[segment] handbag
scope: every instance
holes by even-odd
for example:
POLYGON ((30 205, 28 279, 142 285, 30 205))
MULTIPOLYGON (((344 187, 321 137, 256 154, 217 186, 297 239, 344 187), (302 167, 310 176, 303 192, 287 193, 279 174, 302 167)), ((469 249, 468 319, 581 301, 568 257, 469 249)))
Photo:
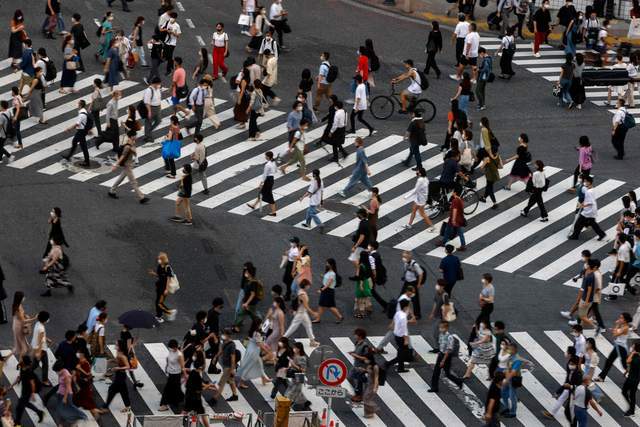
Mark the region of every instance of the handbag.
POLYGON ((280 22, 282 22, 281 26, 283 33, 288 34, 289 32, 290 34, 292 30, 287 21, 287 19, 284 19, 280 22))
POLYGON ((208 166, 208 162, 206 158, 199 164, 198 169, 198 171, 201 172, 205 172, 208 166))
POLYGON ((251 17, 247 14, 240 14, 238 20, 237 24, 243 26, 249 26, 251 22, 251 17))
POLYGON ((552 88, 552 93, 554 97, 559 97, 560 95, 561 89, 559 85, 554 84, 552 88))
POLYGON ((268 319, 265 319, 261 325, 261 331, 263 335, 267 336, 270 330, 272 330, 272 327, 271 320, 267 318, 268 319))
POLYGON ((175 293, 180 289, 180 285, 176 274, 174 272, 173 276, 169 277, 167 281, 167 290, 169 294, 173 294, 175 293))
POLYGON ((441 306, 442 314, 442 318, 444 321, 451 322, 455 321, 457 318, 456 311, 455 313, 454 303, 451 301, 447 304, 441 306), (445 305, 447 305, 451 308, 447 311, 445 309, 445 305))
POLYGON ((17 121, 21 121, 26 119, 30 117, 30 113, 28 109, 23 104, 20 109, 16 119, 17 121))
POLYGON ((522 387, 523 383, 522 376, 513 376, 511 379, 511 386, 514 388, 518 388, 522 387))
POLYGON ((132 369, 137 369, 137 368, 139 365, 139 361, 136 356, 132 356, 129 361, 130 367, 132 369))
POLYGON ((181 141, 177 140, 165 140, 162 144, 162 155, 163 159, 176 159, 180 158, 181 145, 181 141))

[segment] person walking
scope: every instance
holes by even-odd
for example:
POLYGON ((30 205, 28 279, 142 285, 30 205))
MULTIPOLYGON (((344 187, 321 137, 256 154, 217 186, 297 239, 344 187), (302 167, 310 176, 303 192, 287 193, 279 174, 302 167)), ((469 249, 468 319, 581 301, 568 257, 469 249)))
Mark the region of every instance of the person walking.
POLYGON ((133 189, 141 205, 147 203, 150 199, 141 192, 133 170, 134 164, 134 159, 137 155, 136 142, 136 131, 130 130, 127 134, 127 140, 122 149, 122 153, 118 158, 112 169, 112 173, 121 169, 121 171, 108 193, 108 196, 115 199, 119 198, 116 193, 117 189, 126 177, 133 188, 133 189))
POLYGON ((507 184, 505 187, 506 190, 511 190, 511 186, 514 181, 521 181, 527 184, 532 175, 528 165, 531 160, 531 154, 528 149, 529 141, 528 135, 524 133, 521 133, 518 138, 518 145, 516 150, 516 154, 505 160, 505 164, 513 161, 513 165, 509 176, 507 184))
POLYGON ((436 78, 440 79, 441 72, 436 62, 436 57, 437 53, 441 52, 443 43, 438 21, 431 21, 432 28, 428 36, 425 52, 427 53, 427 57, 425 67, 423 72, 427 77, 432 67, 436 74, 436 78))
POLYGON ((266 99, 270 101, 271 105, 276 106, 281 102, 281 100, 272 89, 278 82, 278 59, 270 49, 265 49, 263 56, 265 64, 263 70, 262 88, 261 88, 266 99))
POLYGON ((184 401, 184 394, 181 388, 181 379, 186 373, 184 357, 179 347, 177 340, 171 339, 167 346, 169 350, 167 354, 164 370, 167 375, 167 381, 163 389, 160 404, 159 411, 163 412, 169 410, 169 406, 177 406, 184 401))
POLYGON ((195 123, 191 122, 187 127, 188 128, 192 127, 192 124, 195 128, 195 134, 200 134, 205 116, 205 105, 208 87, 207 80, 205 79, 200 79, 197 87, 193 88, 190 93, 188 99, 187 104, 191 106, 191 111, 189 115, 195 117, 195 123))
POLYGON ((27 340, 27 333, 33 323, 37 320, 37 316, 29 316, 25 314, 23 303, 25 298, 23 291, 15 291, 12 306, 12 328, 14 345, 13 346, 12 352, 16 357, 20 357, 31 350, 27 340))
POLYGON ((34 77, 31 82, 28 93, 24 98, 29 101, 28 109, 31 117, 38 117, 38 124, 47 124, 44 115, 44 111, 43 94, 45 90, 44 76, 42 68, 36 66, 34 77))
POLYGON ((522 217, 527 217, 530 210, 536 203, 540 211, 540 222, 549 222, 548 214, 542 198, 542 194, 548 187, 547 179, 544 172, 544 163, 540 160, 536 160, 534 163, 536 167, 536 171, 532 175, 532 185, 530 197, 526 207, 520 213, 522 217))
POLYGON ((360 251, 357 263, 357 269, 355 293, 354 314, 355 318, 363 319, 369 317, 373 310, 371 301, 372 277, 372 273, 369 258, 369 253, 365 250, 360 251))
POLYGON ((43 261, 43 265, 40 271, 45 275, 45 284, 46 290, 40 295, 44 297, 52 297, 51 289, 54 288, 65 287, 71 295, 74 291, 74 287, 70 283, 67 277, 65 264, 68 263, 65 259, 60 243, 53 238, 51 241, 51 249, 48 255, 43 261))
POLYGON ((143 96, 143 104, 139 104, 139 111, 141 114, 141 118, 144 118, 144 142, 153 142, 152 133, 155 128, 161 123, 161 104, 162 100, 161 87, 161 81, 160 77, 156 76, 151 81, 150 85, 145 90, 143 96), (141 105, 144 105, 144 111, 142 110, 141 105))
POLYGON ((370 193, 369 206, 364 204, 359 206, 366 211, 367 215, 367 220, 369 224, 370 234, 370 243, 377 240, 378 228, 378 217, 380 208, 382 201, 377 187, 372 187, 370 193))
MULTIPOLYGON (((470 379, 476 365, 484 365, 489 366, 496 355, 496 350, 492 342, 492 333, 490 323, 484 320, 480 320, 475 322, 474 331, 477 331, 475 339, 468 344, 471 352, 471 357, 466 371, 462 379, 466 380, 470 379)), ((494 375, 494 379, 499 375, 504 373, 496 372, 494 375)), ((499 400, 500 395, 498 395, 499 400)))
POLYGON ((53 366, 53 371, 57 373, 58 377, 58 390, 56 394, 57 401, 56 404, 55 411, 60 423, 64 425, 73 425, 79 421, 87 419, 87 415, 73 403, 72 375, 68 370, 63 367, 62 361, 56 361, 53 366))
POLYGON ((174 68, 174 61, 173 56, 177 43, 178 38, 182 35, 180 26, 177 22, 178 13, 174 12, 170 12, 169 15, 170 19, 160 31, 165 34, 164 46, 163 49, 164 59, 166 62, 166 69, 165 76, 169 76, 172 72, 174 68))
POLYGON ((92 133, 93 121, 86 109, 86 100, 79 100, 77 105, 78 107, 78 114, 74 124, 68 127, 65 131, 76 130, 72 141, 72 145, 68 153, 61 157, 68 162, 75 152, 79 143, 82 150, 84 158, 84 162, 79 165, 85 167, 90 167, 90 161, 86 138, 88 134, 92 133))
POLYGON ((579 138, 579 145, 575 148, 578 153, 578 165, 577 165, 573 175, 573 186, 567 191, 574 193, 576 192, 578 178, 583 175, 590 175, 593 164, 594 152, 588 136, 584 135, 579 138))
POLYGON ((145 49, 143 38, 143 28, 145 21, 144 16, 138 16, 135 21, 130 37, 129 37, 132 42, 131 54, 134 56, 135 62, 140 62, 142 67, 146 68, 149 67, 146 60, 145 49))
POLYGON ((284 45, 283 38, 283 33, 287 33, 292 32, 287 22, 288 15, 288 11, 284 9, 282 4, 282 0, 273 0, 269 12, 269 20, 271 24, 276 32, 278 37, 278 45, 283 49, 288 48, 284 45))
POLYGON ((100 26, 99 33, 99 43, 97 51, 95 55, 96 59, 104 63, 105 59, 106 60, 113 37, 114 32, 112 23, 114 19, 113 13, 111 11, 107 11, 102 19, 100 26))
POLYGON ((298 284, 299 289, 296 296, 297 300, 297 308, 293 308, 296 304, 292 304, 292 308, 296 311, 288 329, 283 335, 283 338, 290 338, 297 330, 301 326, 303 326, 310 341, 310 345, 313 347, 319 346, 319 342, 315 339, 310 314, 317 319, 318 315, 309 305, 309 298, 306 289, 310 284, 308 280, 304 279, 298 284))
POLYGON ((87 36, 83 25, 81 22, 81 15, 77 13, 74 13, 71 18, 72 26, 70 32, 73 38, 75 48, 76 48, 79 60, 79 66, 78 71, 84 72, 85 68, 81 53, 84 49, 88 48, 91 44, 87 36))
POLYGON ((192 176, 192 168, 191 164, 184 164, 178 186, 178 193, 175 206, 175 215, 169 219, 170 221, 180 223, 184 225, 191 226, 193 225, 193 221, 191 207, 192 185, 193 181, 192 176))
POLYGON ((584 56, 582 52, 575 54, 574 62, 573 77, 570 89, 570 95, 577 109, 580 110, 582 109, 582 105, 586 100, 586 95, 584 83, 582 78, 582 74, 585 67, 584 56))
POLYGON ((387 361, 385 364, 386 369, 388 369, 397 363, 398 364, 397 373, 403 373, 410 372, 405 367, 405 363, 409 361, 410 357, 408 323, 408 316, 410 304, 410 300, 403 299, 398 302, 399 308, 396 312, 393 318, 393 335, 397 348, 397 356, 391 360, 387 361))
POLYGON ((335 288, 342 285, 342 278, 338 275, 336 261, 332 258, 326 259, 325 268, 325 272, 323 276, 321 288, 317 291, 320 296, 318 306, 318 310, 316 318, 311 323, 320 323, 322 315, 328 310, 336 317, 336 324, 340 324, 344 319, 344 317, 336 306, 335 293, 335 288))
POLYGON ((127 356, 118 348, 115 360, 116 366, 112 368, 113 376, 112 382, 109 386, 108 390, 107 399, 102 409, 108 409, 111 403, 117 394, 121 394, 120 395, 124 404, 124 411, 129 412, 131 409, 131 405, 127 383, 126 376, 127 371, 131 368, 127 356))
POLYGON ((331 117, 331 108, 335 108, 331 123, 326 123, 329 129, 327 137, 329 143, 332 147, 332 156, 329 160, 336 163, 339 161, 338 150, 342 155, 344 160, 349 154, 343 147, 345 141, 346 131, 347 114, 344 108, 343 102, 337 99, 336 95, 331 95, 332 105, 330 108, 329 117, 331 117))
MULTIPOLYGON (((179 120, 176 115, 170 116, 170 126, 164 141, 165 144, 171 143, 180 144, 182 139, 179 120)), ((164 163, 165 177, 172 179, 176 179, 176 170, 175 159, 176 153, 167 153, 165 154, 163 149, 162 155, 164 163)))
POLYGON ((459 347, 457 340, 449 331, 449 322, 443 320, 439 322, 438 351, 430 386, 427 392, 434 393, 438 393, 439 389, 439 380, 441 371, 444 371, 446 377, 460 388, 462 388, 463 380, 451 373, 451 366, 453 359, 457 356, 456 351, 459 347))
POLYGON ((212 52, 213 80, 220 78, 219 70, 222 70, 222 78, 223 82, 228 72, 228 68, 225 63, 225 59, 229 53, 229 38, 227 34, 224 30, 224 25, 221 21, 216 24, 216 30, 212 35, 212 39, 211 44, 212 52))
POLYGON ((496 199, 495 194, 494 186, 500 179, 499 169, 503 169, 503 163, 498 151, 498 146, 490 146, 489 151, 485 150, 486 156, 479 167, 484 170, 486 182, 485 190, 483 196, 479 198, 479 201, 485 203, 488 197, 493 202, 491 209, 498 209, 499 206, 496 199))
POLYGON ((98 136, 102 136, 103 132, 101 123, 100 112, 106 108, 107 101, 106 100, 106 91, 103 87, 103 82, 101 78, 97 78, 93 80, 93 90, 91 94, 89 99, 88 110, 92 116, 94 125, 96 129, 98 136))
POLYGON ((164 252, 160 252, 157 257, 157 265, 156 270, 149 269, 148 274, 156 278, 155 289, 156 296, 155 300, 156 314, 156 320, 159 324, 164 322, 163 315, 171 315, 175 313, 175 310, 170 310, 165 304, 166 295, 168 294, 167 286, 169 278, 174 278, 175 274, 170 265, 168 255, 164 252))
POLYGON ((623 160, 625 154, 624 145, 627 132, 629 129, 626 123, 634 118, 628 117, 628 112, 625 106, 625 101, 622 97, 617 100, 616 109, 612 120, 611 141, 613 146, 617 153, 614 159, 623 160))
POLYGON ((352 402, 359 403, 363 401, 363 390, 364 386, 367 382, 366 372, 365 369, 367 365, 367 355, 371 353, 371 345, 366 341, 367 333, 365 329, 361 328, 356 328, 353 333, 355 340, 354 350, 348 353, 353 359, 353 367, 349 373, 348 380, 353 386, 354 390, 354 394, 350 397, 352 402))
POLYGON ((623 368, 626 372, 628 368, 628 356, 629 348, 628 344, 630 329, 630 325, 632 321, 632 316, 626 312, 622 312, 615 321, 614 326, 611 330, 614 340, 614 345, 612 350, 609 354, 606 361, 605 366, 600 373, 594 380, 596 382, 604 382, 616 359, 619 357, 623 368))
POLYGON ((4 324, 8 323, 8 319, 6 307, 4 302, 7 298, 7 294, 4 286, 4 282, 6 278, 2 268, 0 264, 0 324, 4 324))
POLYGON ((426 280, 426 273, 422 267, 414 260, 411 252, 405 250, 402 254, 403 269, 402 280, 403 284, 401 292, 405 294, 409 288, 413 289, 413 295, 410 299, 412 306, 412 312, 417 320, 421 320, 421 309, 419 289, 423 287, 426 280))
POLYGON ((40 311, 37 316, 37 320, 33 328, 33 332, 31 342, 31 346, 35 360, 34 369, 36 368, 38 364, 41 365, 41 383, 45 386, 51 387, 48 377, 49 371, 49 365, 48 350, 52 340, 47 337, 46 326, 50 319, 50 314, 46 311, 40 311))
POLYGON ((20 9, 16 9, 13 15, 13 17, 10 23, 10 30, 11 34, 9 40, 9 50, 8 57, 11 58, 11 65, 14 70, 15 71, 19 70, 20 64, 19 66, 23 53, 23 40, 28 37, 25 28, 24 15, 20 9))
POLYGON ((24 412, 26 408, 30 409, 38 414, 38 422, 42 422, 44 418, 44 411, 37 408, 32 402, 35 396, 38 392, 38 380, 33 370, 33 366, 31 357, 27 355, 21 355, 19 358, 18 368, 19 372, 15 380, 11 385, 11 389, 20 382, 21 390, 16 406, 15 420, 16 424, 21 425, 24 412))
POLYGON ((276 216, 276 205, 273 193, 273 188, 275 176, 277 170, 277 166, 274 157, 273 152, 269 151, 264 154, 266 160, 258 189, 259 191, 258 199, 252 204, 247 202, 247 206, 253 210, 256 208, 256 205, 262 202, 269 204, 271 211, 270 216, 276 216))
POLYGON ((97 408, 94 396, 93 377, 91 367, 91 362, 89 361, 87 353, 83 350, 78 350, 77 352, 78 362, 75 368, 75 372, 77 388, 76 392, 73 395, 73 403, 78 407, 89 411, 96 420, 104 413, 103 410, 97 408))
POLYGON ((80 65, 77 48, 75 47, 73 38, 71 34, 65 36, 63 44, 63 66, 59 92, 62 94, 75 93, 74 87, 77 79, 77 71, 80 65))
POLYGON ((445 282, 444 289, 447 294, 451 297, 454 286, 458 280, 464 280, 460 259, 452 253, 455 251, 453 245, 448 244, 444 246, 446 255, 442 259, 439 266, 439 270, 441 271, 445 282))
POLYGON ((234 379, 239 389, 249 389, 247 382, 260 378, 263 386, 271 382, 271 380, 264 371, 263 361, 261 357, 261 350, 264 344, 264 339, 260 329, 262 322, 260 318, 255 318, 248 332, 249 342, 242 358, 242 362, 237 371, 234 379))
POLYGON ((248 109, 249 119, 249 129, 248 127, 249 136, 248 141, 257 141, 260 137, 261 134, 258 125, 258 117, 263 116, 265 111, 265 106, 268 105, 262 90, 262 84, 260 80, 256 79, 253 86, 249 86, 250 97, 248 109))
POLYGON ((426 213, 425 210, 429 197, 429 182, 426 171, 423 167, 419 166, 416 170, 417 179, 413 190, 405 195, 404 198, 412 200, 412 208, 408 223, 402 228, 409 229, 412 227, 416 214, 419 213, 427 227, 427 231, 431 233, 435 230, 432 221, 426 213))
POLYGON ((497 372, 494 376, 488 390, 485 406, 485 412, 482 420, 486 422, 485 427, 496 427, 500 425, 499 420, 498 422, 500 411, 500 401, 502 393, 502 389, 505 378, 504 372, 497 372))
MULTIPOLYGON (((120 132, 118 118, 118 102, 121 98, 122 92, 116 89, 111 94, 111 99, 107 102, 105 118, 106 124, 104 132, 96 138, 95 143, 96 148, 99 149, 100 145, 105 142, 110 142, 112 145, 112 152, 117 156, 120 151, 119 147, 120 141, 120 132)), ((99 116, 99 111, 97 115, 99 116)))
POLYGON ((368 159, 365 152, 364 143, 364 139, 360 137, 356 137, 355 141, 356 151, 356 164, 349 180, 345 187, 338 194, 345 199, 347 196, 347 192, 359 182, 363 184, 367 190, 371 190, 373 186, 369 178, 372 174, 368 163, 368 159))
MULTIPOLYGON (((478 99, 478 111, 486 110, 486 86, 490 81, 492 75, 493 59, 491 55, 487 53, 486 49, 481 46, 478 50, 480 65, 476 87, 476 91, 475 92, 478 99)), ((465 109, 465 114, 468 114, 465 109)))
POLYGON ((466 242, 464 238, 464 225, 466 224, 466 220, 464 217, 464 203, 460 195, 462 190, 460 185, 454 185, 450 205, 450 213, 444 230, 444 234, 441 241, 437 242, 437 246, 441 246, 444 247, 448 241, 458 237, 460 238, 460 246, 456 249, 461 252, 466 250, 466 242))
POLYGON ((514 27, 511 27, 506 30, 506 34, 502 39, 497 55, 501 55, 500 61, 501 73, 498 77, 502 79, 510 80, 515 74, 513 70, 512 63, 513 58, 516 52, 516 44, 514 32, 514 27))
POLYGON ((575 223, 572 234, 569 237, 570 240, 577 240, 579 235, 583 228, 587 227, 591 227, 598 236, 598 240, 601 241, 606 237, 606 233, 602 230, 596 221, 598 209, 595 192, 593 188, 593 177, 589 176, 585 176, 583 180, 584 181, 584 185, 581 191, 584 195, 584 201, 580 205, 581 210, 575 223))
POLYGON ((356 133, 355 120, 357 118, 359 122, 363 124, 369 131, 369 137, 374 133, 374 128, 363 119, 363 113, 368 109, 367 90, 361 75, 356 75, 354 78, 357 84, 355 94, 354 106, 350 115, 350 122, 351 128, 348 133, 356 133))
POLYGON ((300 119, 298 130, 295 130, 289 144, 289 153, 291 153, 290 159, 287 163, 280 167, 281 174, 286 174, 286 170, 288 166, 297 163, 299 164, 300 177, 304 181, 310 181, 310 179, 306 173, 306 164, 304 156, 306 141, 306 131, 310 123, 305 119, 300 119))
POLYGON ((632 346, 631 350, 627 359, 627 368, 626 372, 627 376, 622 387, 622 392, 623 396, 629 405, 629 409, 625 412, 624 416, 631 416, 635 415, 636 397, 637 390, 640 383, 640 342, 635 342, 632 346))
POLYGON ((405 161, 402 163, 405 167, 409 167, 411 162, 412 157, 416 160, 416 166, 411 170, 418 171, 422 166, 422 161, 420 147, 426 145, 427 141, 425 130, 425 126, 423 118, 423 109, 417 108, 411 112, 411 120, 406 132, 404 139, 409 141, 409 154, 405 161))
POLYGON ((466 22, 466 16, 462 13, 458 13, 458 21, 452 34, 452 42, 455 46, 455 54, 456 62, 455 66, 457 67, 460 65, 461 59, 463 55, 465 44, 465 39, 469 31, 470 26, 469 22, 466 22))
POLYGON ((534 13, 532 18, 534 30, 534 41, 532 45, 533 51, 533 55, 537 58, 541 57, 540 51, 540 47, 545 41, 551 29, 551 23, 550 4, 549 0, 543 0, 540 8, 534 13))
POLYGON ((320 59, 321 63, 319 67, 318 75, 316 77, 316 92, 313 104, 313 110, 317 112, 323 97, 326 98, 331 104, 332 87, 332 83, 327 80, 331 66, 329 60, 330 56, 330 52, 322 52, 320 59))
POLYGON ((490 324, 490 316, 494 309, 495 295, 495 289, 493 283, 493 276, 489 273, 484 273, 482 276, 482 288, 478 299, 481 311, 476 320, 476 323, 484 322, 486 324, 490 324))

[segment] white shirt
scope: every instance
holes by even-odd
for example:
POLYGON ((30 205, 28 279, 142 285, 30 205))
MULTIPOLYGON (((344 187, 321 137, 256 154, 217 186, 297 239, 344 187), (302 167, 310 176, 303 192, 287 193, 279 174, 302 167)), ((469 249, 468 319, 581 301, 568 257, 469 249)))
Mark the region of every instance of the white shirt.
POLYGON ((629 263, 631 259, 631 247, 630 242, 626 241, 622 244, 621 244, 617 250, 617 261, 620 261, 624 263, 629 263))
POLYGON ((83 109, 80 109, 76 120, 76 124, 75 126, 76 130, 82 130, 85 128, 87 121, 87 113, 86 109, 82 108, 83 109))
POLYGON ((41 79, 44 85, 47 86, 46 78, 45 80, 44 77, 46 75, 47 70, 47 66, 45 61, 41 58, 36 61, 35 68, 40 67, 43 73, 43 75, 42 73, 43 78, 41 79))
POLYGON ((470 58, 474 58, 478 57, 478 50, 480 42, 480 35, 476 32, 470 32, 465 38, 465 55, 470 58), (467 54, 466 45, 471 45, 467 54))
POLYGON ((546 183, 546 179, 545 175, 543 171, 535 171, 532 178, 534 187, 540 189, 544 187, 546 183))
POLYGON ((364 83, 360 83, 356 88, 355 97, 357 101, 354 107, 355 111, 363 111, 367 109, 367 100, 366 87, 364 83))
POLYGON ((161 105, 161 90, 150 86, 145 90, 143 98, 145 104, 157 107, 161 105))
POLYGON ((574 391, 573 401, 575 406, 585 409, 587 405, 585 401, 586 397, 586 387, 584 384, 580 384, 582 385, 577 386, 574 391))
POLYGON ((204 105, 204 103, 207 93, 207 89, 199 87, 197 87, 192 90, 190 95, 189 97, 189 101, 190 105, 200 105, 198 106, 204 105))
POLYGON ((299 254, 299 248, 296 246, 292 247, 290 247, 287 252, 288 261, 290 262, 294 262, 298 256, 299 254))
POLYGON ((330 132, 330 133, 334 133, 338 128, 345 128, 346 124, 346 112, 342 109, 337 109, 335 112, 332 126, 330 132))
POLYGON ((427 202, 428 196, 428 189, 429 181, 427 177, 419 177, 416 182, 415 186, 412 192, 404 196, 406 200, 410 198, 414 203, 420 206, 424 206, 427 202))
POLYGON ((304 153, 305 142, 306 140, 305 134, 301 132, 299 131, 300 130, 296 131, 294 135, 294 139, 296 140, 295 146, 300 152, 304 153))
POLYGON ((163 29, 166 24, 170 21, 171 17, 169 16, 169 12, 166 12, 161 15, 160 16, 158 20, 158 27, 161 29, 163 29))
POLYGON ((245 11, 249 13, 250 11, 251 13, 255 11, 256 1, 257 0, 245 0, 244 3, 245 11))
POLYGON ((620 124, 622 124, 625 116, 626 114, 626 109, 625 107, 621 107, 616 110, 612 120, 613 125, 620 124))
POLYGON ((213 33, 212 38, 212 44, 216 47, 225 47, 225 43, 229 40, 228 36, 226 32, 218 33, 217 31, 213 33))
POLYGON ((320 205, 322 200, 323 186, 322 181, 319 187, 315 179, 316 178, 312 178, 311 182, 307 190, 310 194, 309 198, 309 202, 310 206, 316 206, 320 205))
POLYGON ((421 84, 421 80, 420 76, 415 68, 412 69, 413 72, 414 70, 414 77, 410 77, 410 82, 411 82, 407 89, 411 93, 416 95, 420 95, 422 92, 421 84))
POLYGON ((581 334, 576 337, 574 337, 574 346, 578 357, 583 357, 585 352, 586 352, 586 340, 585 335, 581 334))
POLYGON ((179 360, 179 357, 182 353, 178 350, 174 351, 170 349, 167 356, 166 373, 169 374, 179 374, 182 372, 179 360))
POLYGON ((589 206, 585 206, 582 210, 582 216, 589 218, 597 218, 597 204, 596 199, 593 188, 589 189, 585 189, 585 193, 584 204, 589 206))
POLYGON ((41 344, 41 350, 47 350, 48 348, 47 343, 46 332, 44 324, 43 325, 40 321, 36 322, 34 327, 33 332, 31 343, 31 347, 35 349, 37 347, 41 344), (41 341, 39 343, 39 334, 44 333, 41 341))
POLYGON ((167 33, 168 35, 166 41, 166 45, 176 46, 177 42, 177 36, 181 34, 181 32, 180 25, 176 22, 173 23, 169 22, 167 26, 167 30, 172 32, 174 33, 167 33))
POLYGON ((277 167, 275 161, 267 161, 264 166, 263 174, 262 175, 261 179, 264 183, 267 177, 271 176, 271 177, 275 176, 275 175, 277 171, 277 167))
POLYGON ((458 22, 458 23, 455 28, 454 33, 455 33, 457 38, 465 38, 469 32, 470 24, 467 22, 458 22))
POLYGON ((283 9, 282 5, 279 3, 275 2, 270 6, 269 19, 272 21, 280 21, 282 20, 282 16, 277 16, 282 13, 283 9))
POLYGON ((401 337, 408 336, 407 313, 401 310, 395 313, 393 320, 394 324, 394 328, 393 332, 396 337, 401 337))
POLYGON ((269 49, 275 58, 278 58, 278 48, 276 40, 272 38, 268 41, 266 37, 262 40, 262 42, 259 49, 259 54, 264 54, 265 49, 269 49))
POLYGON ((94 332, 96 332, 100 338, 105 336, 105 329, 104 324, 97 322, 95 326, 94 327, 94 332))
POLYGON ((598 34, 598 37, 597 46, 604 46, 604 41, 603 41, 608 35, 607 31, 605 29, 601 29, 598 34))

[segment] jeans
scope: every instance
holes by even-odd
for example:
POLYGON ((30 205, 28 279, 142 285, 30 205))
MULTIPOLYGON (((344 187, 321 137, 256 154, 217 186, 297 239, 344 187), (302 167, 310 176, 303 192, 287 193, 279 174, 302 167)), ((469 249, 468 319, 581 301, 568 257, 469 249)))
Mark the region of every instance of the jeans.
POLYGON ((572 102, 572 99, 570 93, 571 84, 571 80, 569 79, 564 79, 564 78, 559 81, 561 91, 560 94, 560 101, 563 103, 568 104, 572 102))
POLYGON ((310 225, 312 218, 316 225, 321 226, 322 222, 318 216, 318 213, 317 206, 313 205, 309 205, 309 206, 306 213, 305 220, 306 225, 310 225))
POLYGON ((478 79, 477 83, 476 84, 476 89, 475 91, 478 102, 478 108, 485 106, 486 99, 485 92, 487 82, 486 80, 478 79))
POLYGON ((469 95, 460 95, 458 99, 459 103, 459 109, 464 112, 467 117, 469 117, 468 113, 469 95))
POLYGON ((251 109, 249 117, 249 127, 248 131, 249 133, 249 137, 252 138, 256 137, 257 133, 259 133, 259 130, 257 122, 258 117, 258 113, 252 109, 251 109))
POLYGON ((361 182, 369 191, 373 186, 367 174, 366 170, 361 169, 357 167, 353 172, 347 184, 343 190, 345 193, 351 189, 357 182, 361 182))
POLYGON ((518 400, 516 390, 512 385, 511 381, 509 381, 504 383, 501 391, 502 399, 502 404, 504 408, 508 414, 515 415, 517 410, 517 406, 518 400))
POLYGON ((416 162, 416 166, 417 168, 421 168, 422 166, 422 162, 420 150, 420 146, 417 144, 413 144, 413 142, 410 146, 409 150, 409 154, 407 158, 404 163, 406 166, 410 166, 411 159, 413 156, 416 162))
POLYGON ((460 239, 461 246, 465 246, 466 242, 464 236, 464 231, 463 227, 454 227, 447 223, 446 225, 442 243, 443 246, 450 240, 454 239, 458 235, 460 239))
POLYGON ((574 412, 575 418, 577 425, 577 427, 587 427, 588 420, 587 409, 578 406, 574 406, 574 412))

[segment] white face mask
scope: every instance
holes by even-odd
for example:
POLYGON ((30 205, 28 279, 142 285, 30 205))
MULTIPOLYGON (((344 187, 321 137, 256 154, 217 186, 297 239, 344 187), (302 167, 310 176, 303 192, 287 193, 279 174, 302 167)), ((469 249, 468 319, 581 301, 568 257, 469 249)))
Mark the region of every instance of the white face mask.
POLYGON ((402 259, 404 263, 409 263, 410 261, 411 260, 405 257, 402 258, 402 259))
POLYGON ((81 357, 81 353, 76 353, 76 357, 79 359, 81 357))
POLYGON ((221 337, 222 340, 225 341, 228 339, 228 336, 224 334, 222 334, 221 337))
POLYGON ((303 108, 301 107, 297 107, 296 110, 298 112, 302 112, 303 110, 303 108))
POLYGON ((296 244, 294 243, 290 243, 290 247, 293 248, 297 247, 296 246, 296 244))

